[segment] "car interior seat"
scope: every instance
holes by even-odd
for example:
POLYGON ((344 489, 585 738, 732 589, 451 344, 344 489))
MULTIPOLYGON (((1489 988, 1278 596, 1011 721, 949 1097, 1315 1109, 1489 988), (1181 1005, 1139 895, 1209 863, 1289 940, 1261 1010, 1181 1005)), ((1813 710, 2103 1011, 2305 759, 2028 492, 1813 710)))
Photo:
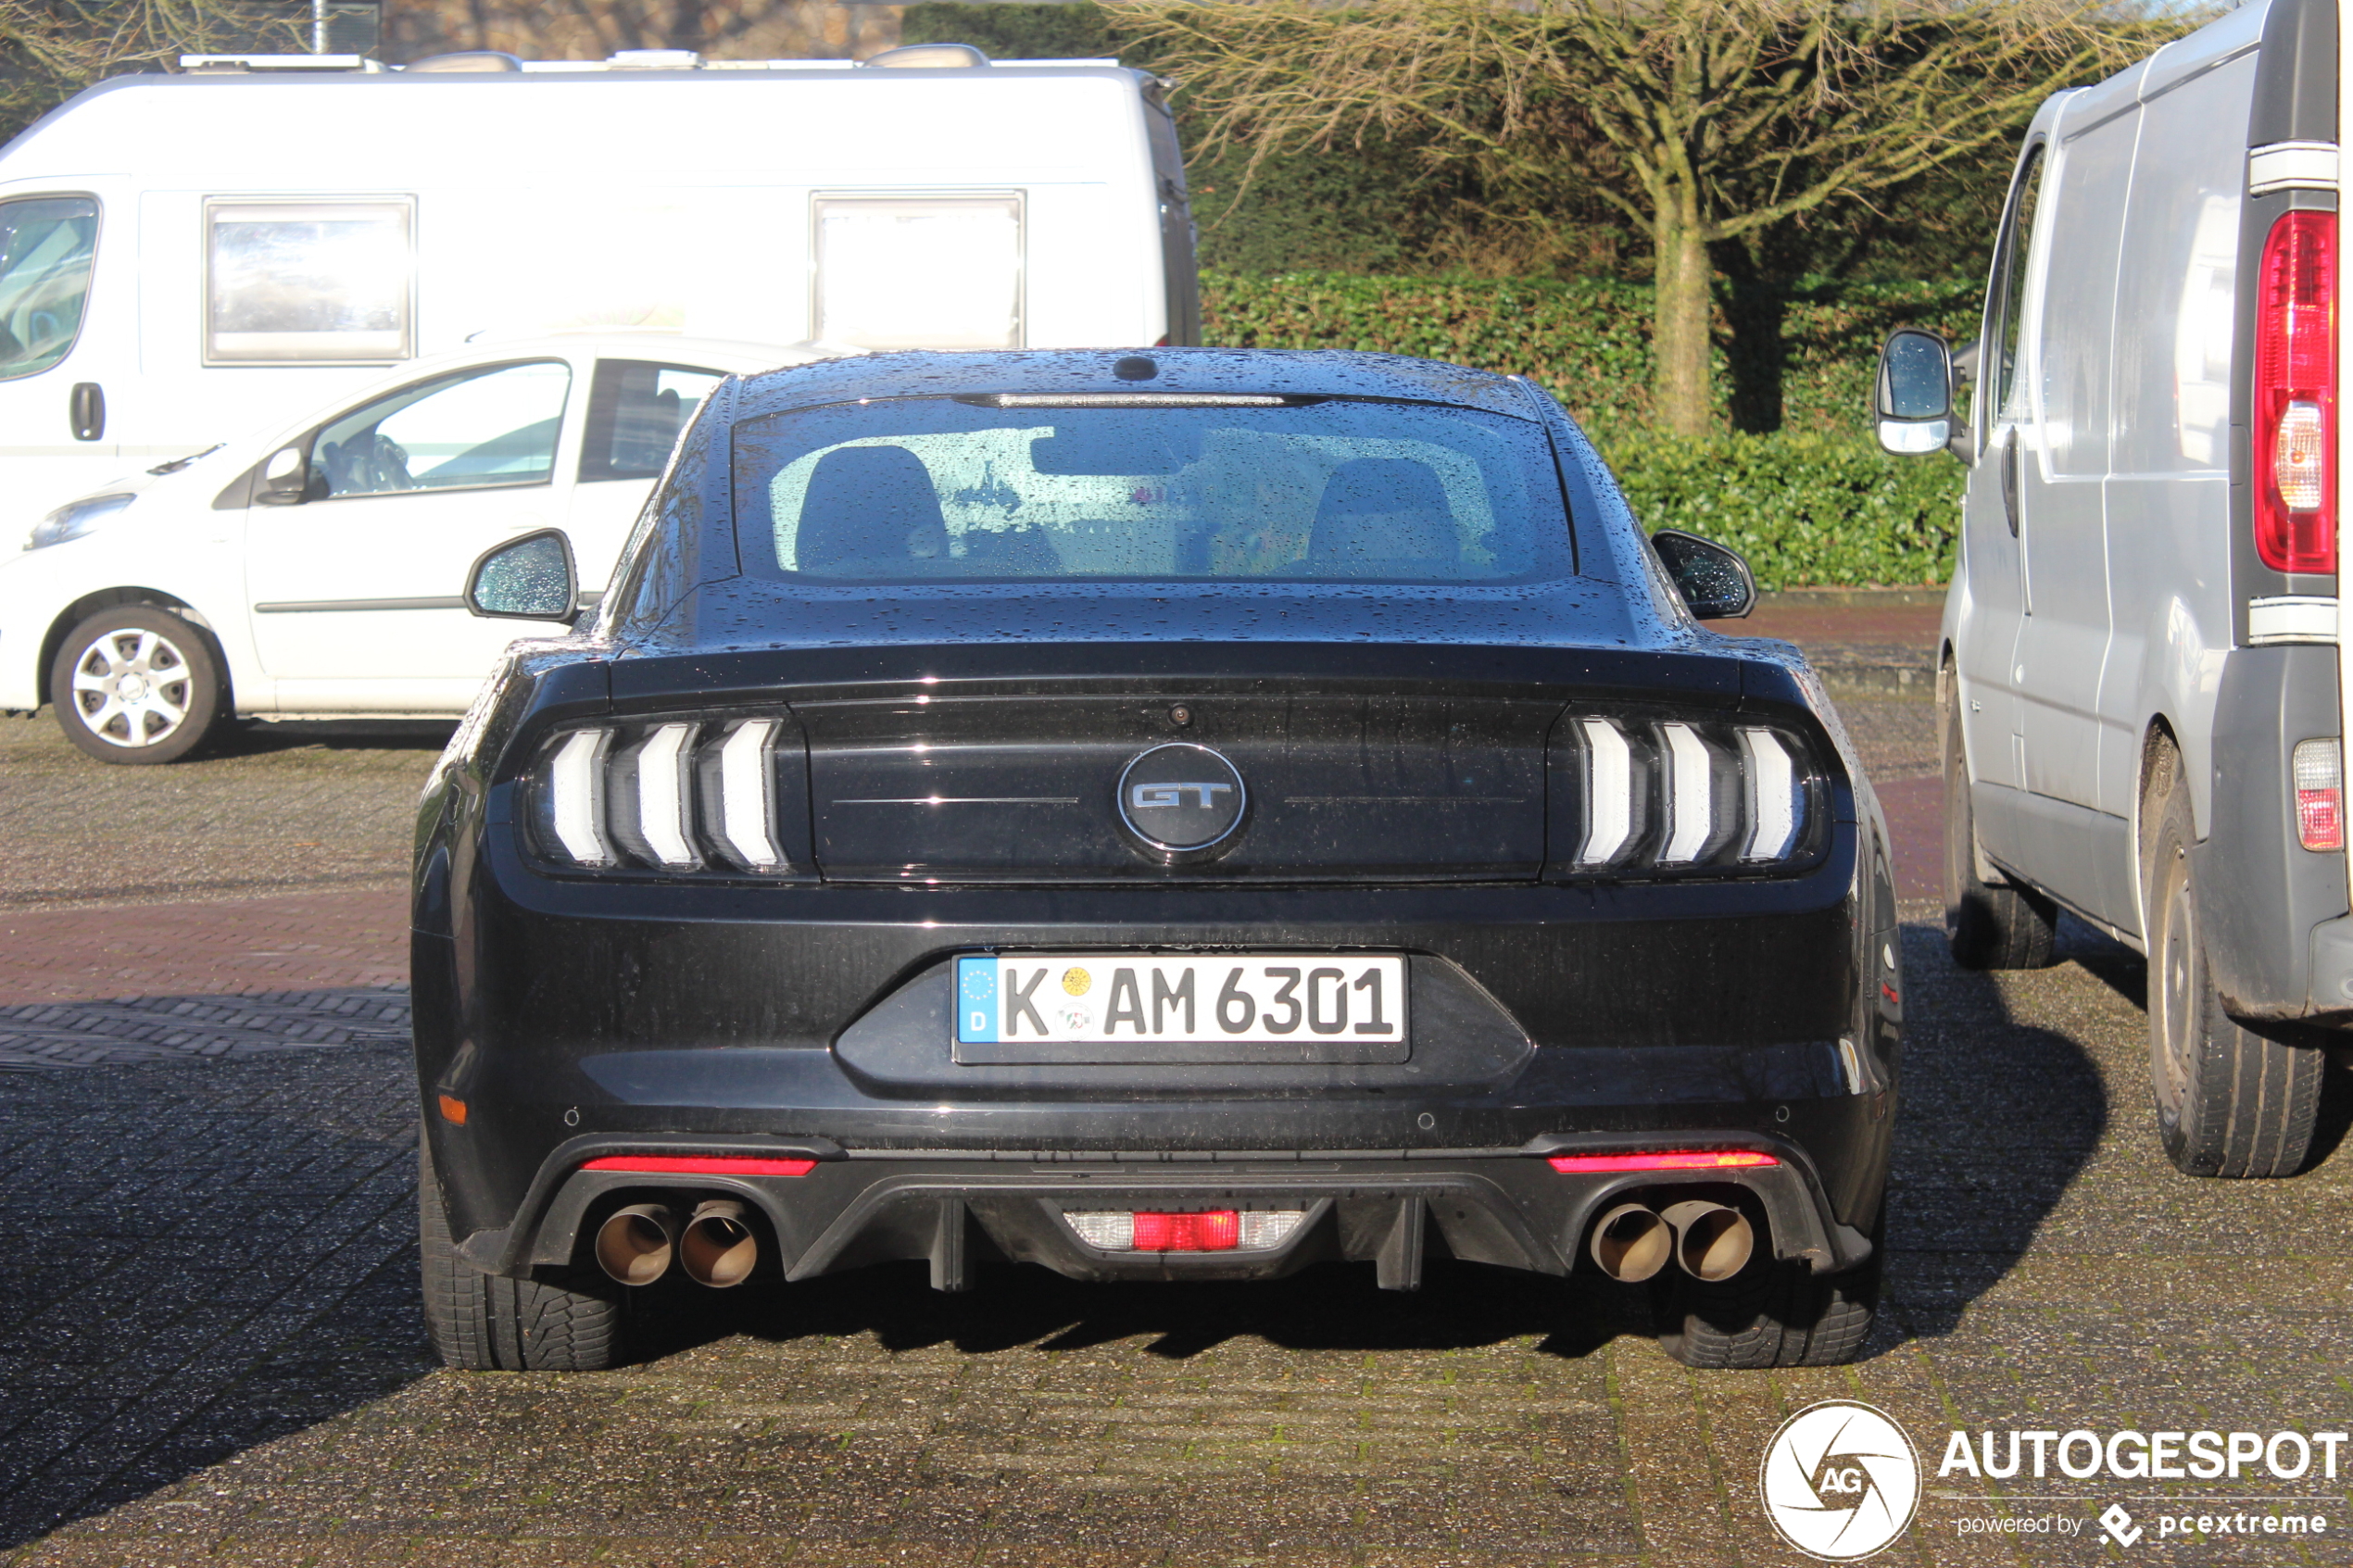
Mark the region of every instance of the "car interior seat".
POLYGON ((1327 480, 1311 531, 1306 561, 1311 568, 1335 575, 1454 574, 1461 554, 1459 529, 1436 472, 1420 461, 1399 458, 1358 458, 1342 462, 1327 480))
POLYGON ((799 571, 821 575, 875 576, 912 562, 946 561, 950 550, 939 501, 927 469, 912 451, 897 445, 843 446, 823 456, 815 466, 803 498, 796 537, 795 566, 799 571))

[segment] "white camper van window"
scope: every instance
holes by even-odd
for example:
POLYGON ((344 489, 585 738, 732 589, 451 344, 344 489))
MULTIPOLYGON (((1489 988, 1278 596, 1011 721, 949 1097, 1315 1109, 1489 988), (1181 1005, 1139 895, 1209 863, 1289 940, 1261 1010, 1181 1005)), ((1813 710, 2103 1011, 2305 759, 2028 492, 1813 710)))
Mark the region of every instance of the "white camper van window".
POLYGON ((98 222, 97 203, 82 196, 10 201, 0 205, 0 379, 14 379, 45 370, 64 358, 75 343, 83 315, 94 261, 98 222))
POLYGON ((921 348, 965 349, 1016 347, 1023 345, 1023 206, 1018 194, 951 198, 816 196, 812 207, 814 235, 814 339, 874 349, 921 348))
POLYGON ((207 204, 208 315, 205 354, 207 363, 333 363, 395 361, 411 357, 411 204, 406 201, 296 203, 211 201, 207 204))
POLYGON ((540 361, 467 371, 424 382, 362 407, 324 428, 314 442, 308 494, 314 499, 547 483, 552 474, 570 378, 570 369, 560 361, 540 361))

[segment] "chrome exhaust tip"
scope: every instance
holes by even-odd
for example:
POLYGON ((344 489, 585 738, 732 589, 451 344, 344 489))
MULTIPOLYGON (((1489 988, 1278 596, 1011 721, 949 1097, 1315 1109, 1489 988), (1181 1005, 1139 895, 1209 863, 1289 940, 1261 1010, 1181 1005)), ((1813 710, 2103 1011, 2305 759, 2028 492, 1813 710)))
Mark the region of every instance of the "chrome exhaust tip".
POLYGON ((1674 1260, 1688 1274, 1705 1283, 1718 1283, 1733 1277, 1746 1266, 1755 1250, 1755 1232, 1748 1220, 1736 1210, 1722 1204, 1702 1200, 1689 1200, 1667 1206, 1660 1216, 1674 1232, 1674 1260))
POLYGON ((675 1251, 680 1227, 675 1212, 661 1204, 642 1203, 622 1208, 606 1220, 597 1233, 594 1249, 597 1262, 609 1276, 624 1286, 652 1285, 669 1270, 675 1251))
POLYGON ((1623 1283, 1641 1283, 1656 1275, 1673 1254, 1674 1235, 1661 1216, 1642 1204, 1626 1203, 1608 1210, 1594 1225, 1589 1246, 1592 1258, 1608 1278, 1623 1283))
POLYGON ((694 1282, 713 1288, 727 1288, 742 1283, 750 1274, 758 1258, 757 1237, 748 1223, 746 1205, 732 1199, 707 1199, 697 1206, 683 1233, 678 1248, 680 1265, 694 1282))

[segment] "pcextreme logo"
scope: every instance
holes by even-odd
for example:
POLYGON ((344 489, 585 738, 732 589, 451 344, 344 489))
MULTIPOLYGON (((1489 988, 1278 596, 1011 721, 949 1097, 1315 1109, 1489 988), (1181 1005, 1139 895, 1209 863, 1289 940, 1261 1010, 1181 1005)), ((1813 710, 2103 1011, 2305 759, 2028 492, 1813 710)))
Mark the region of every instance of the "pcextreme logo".
POLYGON ((1787 1544, 1813 1558, 1831 1562, 1854 1562, 1874 1555, 1896 1540, 1913 1521, 1920 1492, 1920 1461, 1907 1434, 1886 1413, 1861 1402, 1828 1399, 1802 1410, 1782 1424, 1767 1448, 1760 1472, 1760 1497, 1768 1520, 1787 1544))

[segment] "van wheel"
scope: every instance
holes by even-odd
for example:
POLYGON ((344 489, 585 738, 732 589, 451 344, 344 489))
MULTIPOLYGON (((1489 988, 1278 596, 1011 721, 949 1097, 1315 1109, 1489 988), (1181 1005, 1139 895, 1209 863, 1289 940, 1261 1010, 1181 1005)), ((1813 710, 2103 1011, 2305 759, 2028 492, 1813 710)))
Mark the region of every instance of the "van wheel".
POLYGON ((1660 1276, 1653 1303, 1659 1347, 1677 1361, 1693 1368, 1736 1370, 1846 1364, 1859 1354, 1875 1319, 1881 1286, 1881 1261, 1877 1251, 1858 1268, 1832 1275, 1815 1274, 1807 1264, 1760 1257, 1733 1279, 1709 1285, 1677 1270, 1660 1276))
POLYGON ((2281 1177, 2296 1173, 2307 1158, 2316 1124, 2326 1063, 2324 1050, 2271 1040, 2240 1025, 2224 1012, 2203 953, 2197 894, 2189 856, 2195 834, 2185 781, 2176 760, 2168 771, 2162 797, 2150 813, 2160 824, 2147 865, 2148 1015, 2153 1090, 2161 1143, 2175 1167, 2194 1176, 2281 1177))
POLYGON ((2007 881, 1989 883, 1981 879, 1956 680, 1948 665, 1939 684, 1944 799, 1944 880, 1945 932, 1954 960, 1970 970, 2016 970, 2046 967, 2053 960, 2057 915, 2056 906, 2041 896, 2007 881))
POLYGON ((75 746, 104 762, 131 765, 169 763, 182 759, 203 743, 220 713, 224 687, 220 664, 208 634, 185 619, 158 606, 132 604, 108 608, 82 621, 66 636, 51 666, 49 686, 57 722, 75 746))
POLYGON ((434 1347, 447 1366, 468 1370, 596 1371, 610 1366, 618 1351, 620 1319, 617 1289, 598 1277, 569 1270, 559 1280, 518 1280, 480 1273, 457 1255, 449 1232, 442 1195, 425 1142, 421 1133, 419 1187, 421 1270, 425 1320, 434 1347))

